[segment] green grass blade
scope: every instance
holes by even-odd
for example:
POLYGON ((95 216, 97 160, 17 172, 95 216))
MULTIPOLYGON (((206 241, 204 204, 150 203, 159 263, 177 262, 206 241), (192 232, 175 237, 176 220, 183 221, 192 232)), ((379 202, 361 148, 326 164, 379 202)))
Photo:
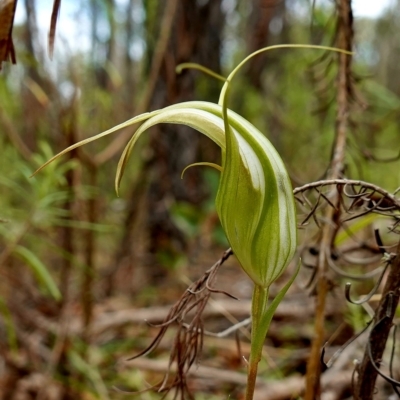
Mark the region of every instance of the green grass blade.
POLYGON ((48 291, 53 298, 58 301, 62 298, 61 294, 56 284, 50 274, 47 268, 37 256, 32 252, 26 248, 22 246, 15 246, 14 253, 18 256, 30 266, 36 278, 48 291))

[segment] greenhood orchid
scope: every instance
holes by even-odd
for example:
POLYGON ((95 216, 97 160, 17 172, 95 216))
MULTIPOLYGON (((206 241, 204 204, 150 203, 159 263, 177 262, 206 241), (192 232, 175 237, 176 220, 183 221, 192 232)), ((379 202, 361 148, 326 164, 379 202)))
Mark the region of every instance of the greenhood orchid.
MULTIPOLYGON (((218 166, 208 163, 197 163, 213 166, 222 171, 216 201, 217 212, 228 240, 234 253, 243 269, 255 284, 252 308, 252 338, 251 351, 248 369, 248 385, 246 393, 246 400, 253 398, 258 363, 260 359, 264 340, 274 312, 297 274, 295 274, 269 305, 268 296, 270 285, 280 276, 294 256, 296 248, 296 215, 291 183, 283 162, 275 149, 265 136, 247 120, 227 108, 229 86, 234 76, 244 63, 260 52, 274 48, 287 47, 314 48, 339 51, 335 49, 319 46, 289 45, 279 45, 259 50, 242 61, 226 79, 215 74, 211 74, 225 81, 218 104, 196 101, 177 104, 149 113, 145 113, 94 137, 85 140, 70 147, 51 159, 48 163, 66 152, 135 123, 143 122, 126 146, 118 164, 115 184, 117 192, 128 160, 137 141, 145 131, 156 124, 165 123, 184 124, 204 134, 216 143, 221 149, 222 165, 218 166)), ((210 72, 203 67, 187 64, 179 68, 191 67, 210 72)))

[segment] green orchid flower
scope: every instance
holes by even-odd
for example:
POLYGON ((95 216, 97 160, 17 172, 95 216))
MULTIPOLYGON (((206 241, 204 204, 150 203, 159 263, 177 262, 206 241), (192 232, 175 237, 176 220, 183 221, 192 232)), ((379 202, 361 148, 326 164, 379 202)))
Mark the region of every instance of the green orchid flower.
POLYGON ((183 64, 177 69, 190 68, 200 69, 222 80, 224 84, 218 104, 196 101, 177 104, 149 113, 145 113, 100 134, 69 147, 48 161, 43 167, 66 152, 107 135, 132 124, 143 122, 126 146, 118 164, 115 185, 117 193, 127 162, 136 143, 144 132, 156 124, 165 123, 184 124, 204 134, 212 140, 221 148, 222 158, 222 166, 209 163, 198 163, 192 165, 208 165, 217 168, 221 173, 216 202, 218 216, 233 251, 243 269, 254 283, 252 307, 252 324, 251 351, 248 368, 248 383, 246 391, 246 400, 253 399, 258 364, 261 358, 262 349, 266 334, 274 313, 297 274, 299 268, 272 302, 268 305, 268 295, 270 286, 284 271, 293 257, 296 249, 296 213, 291 183, 283 162, 276 150, 265 136, 253 125, 227 107, 229 86, 235 74, 250 58, 262 52, 275 48, 313 48, 337 51, 341 50, 321 46, 289 45, 279 45, 265 48, 253 53, 240 63, 226 79, 200 66, 192 64, 183 64))

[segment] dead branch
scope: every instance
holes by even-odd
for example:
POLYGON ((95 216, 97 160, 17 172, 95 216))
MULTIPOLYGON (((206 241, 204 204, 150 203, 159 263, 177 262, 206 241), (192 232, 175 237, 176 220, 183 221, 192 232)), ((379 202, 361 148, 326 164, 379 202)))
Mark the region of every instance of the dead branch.
MULTIPOLYGON (((135 309, 121 310, 113 312, 106 312, 97 316, 93 322, 92 329, 92 335, 96 336, 110 329, 115 329, 125 325, 146 322, 152 324, 157 324, 164 320, 168 314, 171 308, 169 305, 164 307, 151 307, 139 309, 135 309)), ((211 318, 221 316, 221 309, 238 318, 245 318, 249 316, 251 305, 251 300, 242 301, 236 301, 228 299, 219 299, 206 307, 203 313, 203 318, 211 318)), ((299 299, 283 301, 278 307, 275 314, 276 318, 302 319, 313 315, 315 309, 305 294, 299 299)), ((335 311, 334 307, 330 306, 327 311, 327 315, 332 315, 335 311)))
MULTIPOLYGON (((262 379, 258 379, 254 399, 257 400, 285 400, 299 395, 304 391, 305 383, 304 378, 299 376, 294 376, 277 381, 273 381, 262 379)), ((244 373, 220 369, 202 365, 199 365, 191 370, 190 375, 193 378, 207 379, 208 383, 217 387, 223 383, 231 383, 237 385, 246 385, 247 379, 244 373)), ((325 393, 321 400, 335 399, 339 400, 341 394, 345 388, 350 386, 352 370, 342 370, 322 377, 322 386, 325 393)), ((134 368, 164 373, 170 368, 172 371, 176 371, 176 365, 169 366, 168 360, 135 359, 131 361, 118 363, 119 369, 134 368)))
POLYGON ((3 0, 0 4, 0 69, 1 71, 3 61, 11 61, 14 65, 16 62, 16 60, 14 48, 12 40, 12 31, 15 13, 16 8, 17 0, 3 0))
POLYGON ((375 366, 379 368, 390 332, 393 326, 393 320, 400 297, 400 241, 397 248, 397 254, 391 263, 391 267, 373 322, 363 359, 360 366, 357 368, 358 376, 354 392, 354 398, 357 400, 369 400, 373 398, 376 381, 378 374, 381 376, 395 387, 400 388, 400 382, 395 380, 393 376, 387 375, 387 379, 375 366))
MULTIPOLYGON (((326 302, 330 287, 328 277, 329 266, 328 261, 328 251, 334 242, 337 231, 335 222, 341 214, 332 207, 326 207, 325 222, 322 228, 317 265, 317 295, 316 302, 315 335, 311 349, 307 368, 305 400, 314 400, 320 398, 320 377, 321 373, 320 352, 323 344, 325 331, 325 316, 326 302)), ((337 91, 336 97, 337 107, 336 119, 335 140, 332 150, 332 155, 327 179, 340 179, 343 173, 349 117, 350 102, 352 91, 352 85, 351 56, 340 53, 338 57, 337 91)), ((338 24, 336 34, 337 47, 351 51, 353 38, 353 18, 351 6, 351 0, 341 0, 336 3, 338 11, 338 24)), ((330 200, 336 207, 339 198, 336 196, 330 200)))

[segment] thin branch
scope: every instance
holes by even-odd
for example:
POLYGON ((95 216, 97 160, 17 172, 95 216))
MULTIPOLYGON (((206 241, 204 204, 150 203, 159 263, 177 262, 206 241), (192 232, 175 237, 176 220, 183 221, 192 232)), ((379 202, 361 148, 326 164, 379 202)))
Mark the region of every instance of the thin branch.
POLYGON ((21 138, 17 130, 14 126, 12 122, 6 114, 3 108, 4 107, 0 107, 0 121, 3 126, 3 131, 8 137, 13 146, 16 148, 23 158, 30 162, 32 153, 29 148, 21 138))
POLYGON ((0 71, 2 68, 2 61, 11 61, 14 65, 16 62, 15 53, 12 38, 12 32, 14 21, 15 12, 16 10, 17 0, 12 0, 8 1, 2 1, 0 5, 0 71))
POLYGON ((358 369, 358 377, 354 392, 354 398, 357 400, 372 400, 377 376, 381 372, 377 370, 382 359, 388 337, 393 324, 393 320, 400 296, 400 240, 397 247, 397 252, 396 257, 391 261, 390 269, 375 316, 374 320, 377 321, 371 331, 367 347, 365 350, 363 359, 358 369))
MULTIPOLYGON (((307 366, 305 400, 314 400, 318 398, 320 393, 320 377, 321 373, 320 352, 324 339, 325 327, 324 329, 326 301, 329 290, 328 271, 329 267, 327 257, 338 230, 335 221, 340 218, 340 213, 331 207, 327 207, 324 220, 328 222, 323 224, 317 268, 318 272, 317 279, 317 296, 316 303, 315 336, 313 341, 307 366)), ((335 139, 330 166, 328 173, 328 180, 340 179, 343 173, 349 118, 350 99, 352 94, 351 73, 351 56, 344 54, 338 54, 337 94, 336 99, 337 105, 335 139)), ((338 13, 337 42, 337 47, 347 50, 351 50, 353 37, 351 0, 340 0, 337 4, 338 13)), ((332 201, 335 204, 340 201, 340 195, 336 192, 332 201)))
MULTIPOLYGON (((322 180, 310 183, 294 189, 293 192, 294 195, 307 191, 313 188, 324 186, 334 185, 357 186, 373 190, 379 193, 383 196, 389 199, 396 205, 400 208, 400 200, 393 195, 387 191, 378 186, 371 183, 359 180, 343 179, 329 179, 325 180, 322 180)), ((346 194, 347 198, 355 195, 346 194)), ((362 193, 358 195, 360 197, 366 194, 362 193)))
POLYGON ((57 21, 60 11, 61 4, 61 0, 54 0, 53 5, 53 7, 51 17, 50 27, 48 39, 49 52, 49 56, 51 60, 53 56, 55 37, 56 31, 57 21))

